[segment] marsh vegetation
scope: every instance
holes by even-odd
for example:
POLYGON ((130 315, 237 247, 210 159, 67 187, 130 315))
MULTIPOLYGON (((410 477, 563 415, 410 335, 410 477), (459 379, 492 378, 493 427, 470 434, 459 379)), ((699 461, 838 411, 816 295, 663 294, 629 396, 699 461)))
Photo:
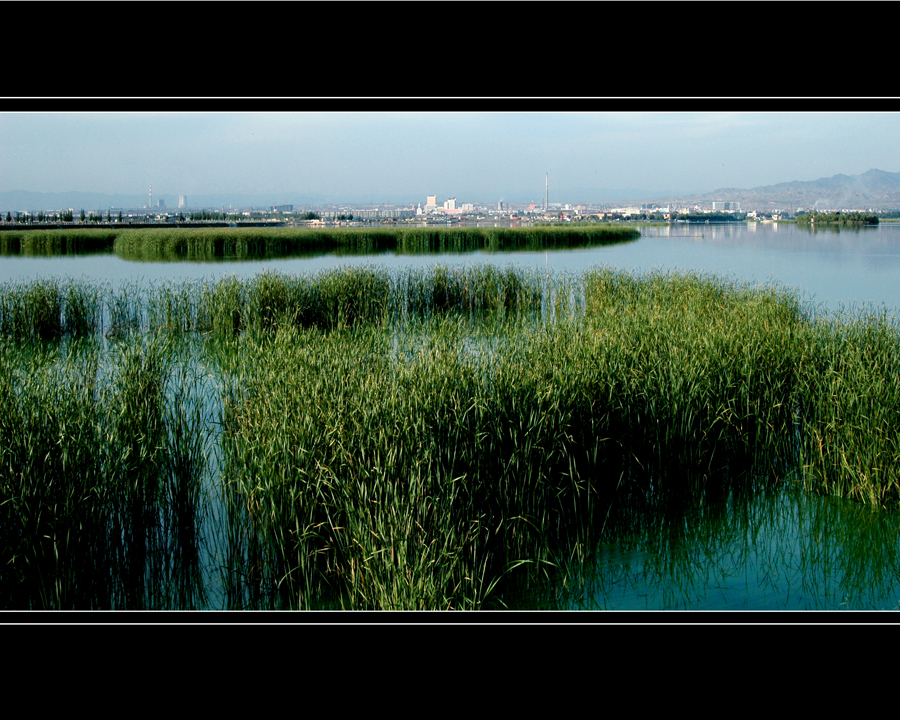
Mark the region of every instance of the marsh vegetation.
POLYGON ((900 485, 900 340, 896 321, 886 313, 813 314, 791 292, 693 274, 634 274, 601 268, 574 275, 484 265, 392 270, 374 267, 111 287, 83 280, 49 278, 0 286, 0 597, 6 608, 198 607, 501 608, 506 590, 592 557, 617 516, 612 508, 702 498, 729 488, 766 489, 784 483, 880 507, 897 505, 900 485))
POLYGON ((637 229, 610 225, 515 228, 440 227, 418 228, 233 228, 229 227, 112 229, 85 228, 58 230, 8 230, 0 233, 0 254, 37 256, 97 253, 113 253, 122 259, 134 261, 204 261, 266 259, 325 255, 369 255, 392 253, 403 255, 553 250, 594 247, 636 240, 641 235, 637 229))

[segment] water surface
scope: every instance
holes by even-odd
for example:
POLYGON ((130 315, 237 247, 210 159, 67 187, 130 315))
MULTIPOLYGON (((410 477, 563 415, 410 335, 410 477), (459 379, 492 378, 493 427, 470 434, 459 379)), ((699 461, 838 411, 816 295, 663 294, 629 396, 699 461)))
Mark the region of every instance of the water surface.
POLYGON ((586 249, 533 252, 480 252, 446 255, 407 255, 390 253, 354 256, 334 255, 253 261, 184 262, 136 262, 109 255, 89 255, 54 257, 3 256, 0 260, 0 282, 53 276, 95 279, 115 285, 125 280, 157 281, 184 278, 216 278, 230 273, 245 277, 265 271, 294 273, 313 272, 338 266, 374 264, 385 267, 429 267, 438 262, 460 265, 490 263, 577 273, 597 264, 637 272, 662 271, 693 271, 715 274, 726 278, 759 283, 775 283, 795 290, 804 298, 832 310, 848 306, 886 306, 900 309, 900 223, 885 223, 873 228, 808 230, 784 223, 706 225, 688 224, 643 228, 641 240, 586 249))

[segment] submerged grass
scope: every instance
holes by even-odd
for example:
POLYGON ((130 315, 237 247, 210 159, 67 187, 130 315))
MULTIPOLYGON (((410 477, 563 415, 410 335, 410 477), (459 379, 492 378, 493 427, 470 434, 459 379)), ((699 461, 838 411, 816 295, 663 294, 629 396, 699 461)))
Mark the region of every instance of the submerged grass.
POLYGON ((3 490, 0 520, 7 540, 0 585, 8 606, 200 606, 197 549, 206 505, 218 505, 226 607, 474 608, 490 605, 513 568, 539 573, 564 557, 585 556, 604 528, 612 498, 625 489, 636 502, 706 492, 735 483, 800 478, 810 488, 885 506, 900 501, 900 449, 894 431, 900 421, 900 338, 894 317, 869 313, 823 318, 807 313, 794 293, 691 274, 633 275, 604 268, 566 277, 512 269, 438 266, 422 270, 342 269, 297 276, 274 274, 111 290, 53 280, 0 287, 0 389, 3 490), (221 419, 213 423, 196 378, 205 363, 221 377, 221 419), (217 498, 200 491, 213 425, 221 432, 217 498), (204 340, 176 362, 176 338, 193 333, 204 340), (105 580, 81 581, 93 571, 105 580))

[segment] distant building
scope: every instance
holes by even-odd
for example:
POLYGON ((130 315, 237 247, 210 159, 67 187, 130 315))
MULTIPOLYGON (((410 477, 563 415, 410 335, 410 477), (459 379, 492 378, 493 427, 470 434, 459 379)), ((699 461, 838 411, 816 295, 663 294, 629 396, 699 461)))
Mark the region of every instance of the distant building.
POLYGON ((181 195, 178 200, 178 208, 183 208, 187 206, 187 202, 186 197, 187 196, 181 195))
POLYGON ((457 210, 456 203, 456 197, 452 197, 443 203, 443 210, 457 210))
POLYGON ((426 212, 430 209, 436 209, 436 196, 427 196, 426 207, 426 212))
POLYGON ((721 210, 722 211, 731 211, 740 212, 740 202, 713 202, 712 207, 713 211, 721 210))

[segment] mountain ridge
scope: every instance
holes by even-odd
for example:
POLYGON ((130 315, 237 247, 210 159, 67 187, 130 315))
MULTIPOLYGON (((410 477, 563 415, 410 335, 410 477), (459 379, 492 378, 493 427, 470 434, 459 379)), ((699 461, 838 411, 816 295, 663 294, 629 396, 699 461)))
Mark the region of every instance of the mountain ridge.
MULTIPOLYGON (((793 181, 748 188, 721 188, 705 193, 644 195, 640 202, 654 201, 663 204, 709 204, 715 201, 741 203, 741 210, 787 210, 795 212, 799 209, 900 209, 900 172, 894 173, 873 168, 859 175, 838 174, 809 181, 793 181)), ((15 190, 0 192, 0 212, 19 212, 52 211, 71 207, 77 212, 82 208, 87 211, 100 210, 104 212, 109 208, 140 208, 146 206, 149 197, 140 195, 69 192, 46 193, 15 190)), ((284 192, 267 195, 229 194, 188 196, 189 207, 263 207, 278 204, 313 206, 326 202, 336 202, 333 198, 284 192)), ((177 196, 159 194, 155 199, 164 198, 168 210, 177 209, 177 196)), ((612 197, 585 201, 598 204, 611 201, 612 197)), ((624 201, 624 191, 614 193, 624 201)))
POLYGON ((809 181, 793 181, 744 189, 738 188, 720 188, 707 193, 679 196, 678 201, 687 203, 740 202, 742 210, 807 209, 891 209, 900 208, 900 172, 894 173, 873 168, 859 175, 838 174, 809 181))

